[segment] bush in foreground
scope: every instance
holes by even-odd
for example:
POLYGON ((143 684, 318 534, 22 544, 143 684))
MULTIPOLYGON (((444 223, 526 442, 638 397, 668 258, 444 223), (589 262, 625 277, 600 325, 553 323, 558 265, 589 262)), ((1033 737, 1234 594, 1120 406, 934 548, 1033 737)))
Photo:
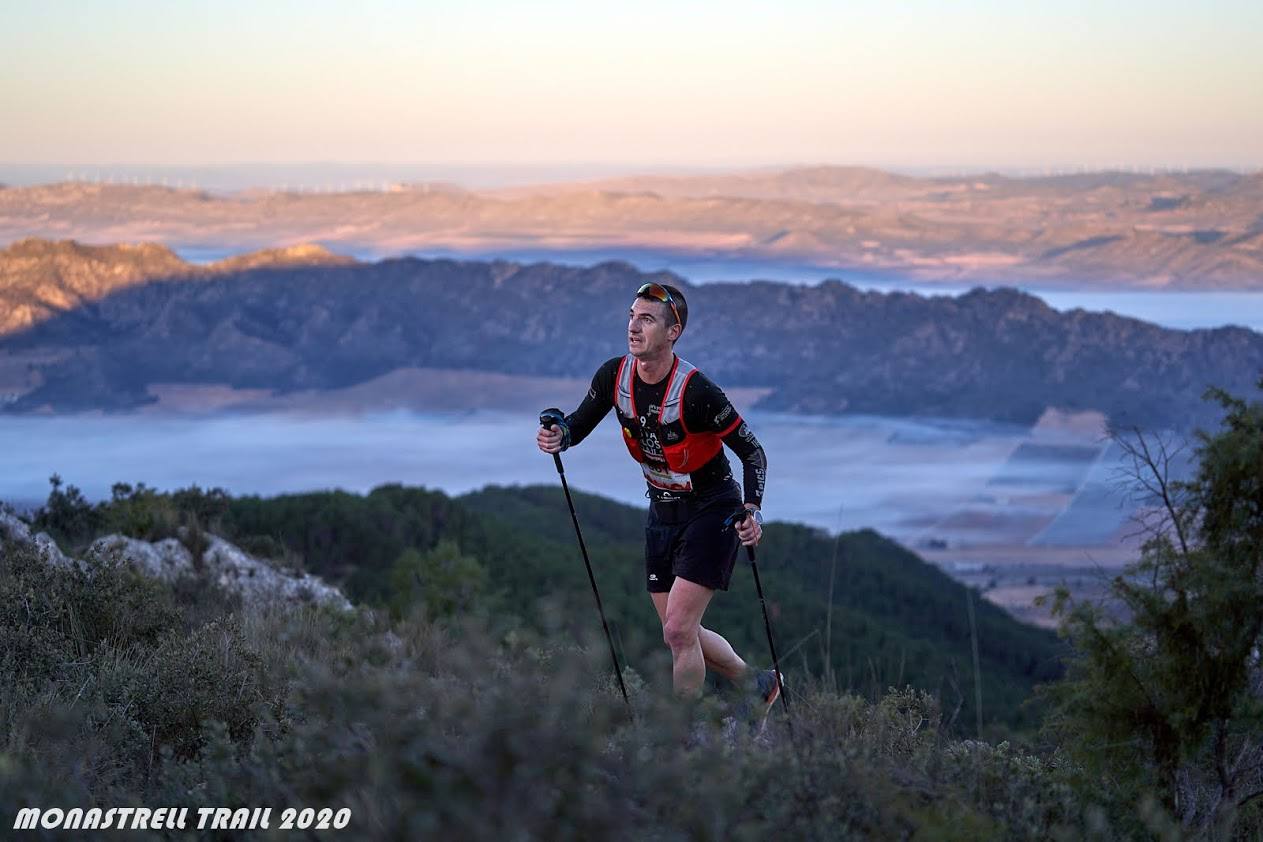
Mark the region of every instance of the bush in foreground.
MULTIPOLYGON (((29 552, 8 545, 0 562, 0 596, 12 607, 0 628, 1 667, 0 804, 7 823, 21 806, 128 805, 349 807, 355 838, 740 839, 792 838, 939 839, 1108 838, 1102 814, 1070 786, 1073 776, 1058 762, 1011 748, 948 738, 935 699, 916 690, 892 691, 875 702, 800 685, 794 697, 797 743, 790 744, 777 711, 767 741, 725 723, 723 703, 714 697, 689 710, 628 670, 634 713, 630 717, 607 670, 604 648, 517 631, 500 640, 474 626, 368 612, 341 613, 310 608, 242 611, 221 600, 214 616, 166 587, 107 563, 86 571, 48 568, 29 552)), ((297 831, 269 831, 292 840, 297 831)))

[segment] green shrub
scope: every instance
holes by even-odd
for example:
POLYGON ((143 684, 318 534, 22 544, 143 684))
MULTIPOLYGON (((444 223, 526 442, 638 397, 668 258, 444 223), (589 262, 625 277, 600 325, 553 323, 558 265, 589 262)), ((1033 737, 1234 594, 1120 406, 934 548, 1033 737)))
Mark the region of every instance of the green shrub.
POLYGON ((100 512, 89 503, 76 486, 70 484, 62 491, 63 481, 59 475, 53 474, 50 478, 51 491, 44 506, 37 510, 32 520, 34 530, 47 532, 65 549, 81 546, 92 540, 100 531, 103 522, 100 512))
POLYGON ((213 621, 185 636, 169 637, 151 651, 143 664, 142 674, 134 683, 137 717, 157 745, 169 747, 177 757, 192 756, 202 745, 204 724, 213 721, 222 723, 235 740, 245 739, 258 720, 260 711, 276 701, 269 696, 269 684, 260 671, 261 659, 244 637, 238 620, 231 618, 223 621, 213 621))
POLYGON ((103 644, 123 648, 133 644, 151 644, 178 626, 181 619, 168 588, 111 559, 59 569, 46 564, 35 549, 8 544, 0 552, 0 603, 7 607, 0 615, 0 675, 16 683, 38 682, 55 671, 58 665, 87 658, 103 644))
POLYGON ((424 554, 412 547, 401 554, 392 567, 390 575, 391 593, 388 604, 393 615, 398 619, 415 606, 423 610, 426 616, 433 618, 448 617, 455 613, 469 611, 477 604, 487 580, 486 572, 476 559, 462 555, 458 546, 452 541, 446 539, 424 554))
POLYGON ((1263 403, 1247 404, 1215 389, 1209 392, 1226 410, 1223 429, 1213 434, 1199 432, 1198 467, 1190 481, 1178 481, 1172 476, 1176 451, 1168 440, 1152 436, 1118 440, 1132 458, 1132 477, 1153 505, 1140 558, 1108 583, 1109 605, 1071 604, 1067 592, 1060 592, 1056 607, 1063 618, 1062 631, 1076 646, 1066 679, 1045 691, 1054 704, 1047 730, 1079 767, 1079 785, 1085 797, 1098 801, 1119 817, 1151 828, 1173 815, 1184 830, 1204 839, 1260 832, 1259 808, 1263 795, 1263 706, 1260 702, 1260 639, 1263 634, 1263 403), (1137 819, 1132 806, 1150 797, 1156 803, 1137 819))
POLYGON ((146 541, 157 541, 176 536, 181 522, 180 513, 170 498, 141 483, 134 487, 125 483, 117 483, 112 487, 111 501, 101 506, 103 532, 120 534, 146 541))
MULTIPOLYGON (((257 656, 242 636, 239 622, 230 617, 201 622, 202 601, 185 610, 171 587, 109 559, 60 568, 47 565, 34 549, 0 542, 0 601, 14 609, 0 612, 0 681, 4 740, 0 751, 19 751, 19 757, 39 757, 68 776, 88 782, 98 794, 117 786, 132 791, 147 778, 158 752, 165 747, 178 757, 194 754, 201 745, 203 726, 211 720, 225 722, 234 736, 245 737, 258 719, 258 706, 274 698, 257 656)), ((226 605, 231 601, 213 597, 219 590, 202 584, 204 603, 226 605)))

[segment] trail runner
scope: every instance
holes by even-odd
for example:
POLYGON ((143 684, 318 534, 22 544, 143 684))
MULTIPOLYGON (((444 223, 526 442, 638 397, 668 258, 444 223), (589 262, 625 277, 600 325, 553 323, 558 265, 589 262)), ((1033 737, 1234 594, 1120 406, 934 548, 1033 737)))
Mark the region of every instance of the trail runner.
POLYGON ((673 351, 688 322, 688 306, 682 292, 674 286, 651 283, 640 287, 630 308, 627 332, 628 354, 607 361, 596 371, 586 397, 561 426, 539 427, 536 444, 544 453, 556 453, 581 443, 612 408, 616 413, 625 445, 644 473, 650 505, 646 528, 645 565, 646 586, 662 624, 664 641, 672 652, 674 692, 684 699, 701 695, 707 668, 758 695, 760 719, 779 696, 773 670, 755 672, 720 634, 702 625, 703 616, 716 590, 728 590, 740 545, 757 546, 762 536, 760 508, 766 482, 766 459, 763 447, 719 387, 673 351), (743 462, 743 486, 736 483, 723 444, 743 462), (754 515, 739 522, 735 529, 723 526, 726 518, 743 505, 754 515))

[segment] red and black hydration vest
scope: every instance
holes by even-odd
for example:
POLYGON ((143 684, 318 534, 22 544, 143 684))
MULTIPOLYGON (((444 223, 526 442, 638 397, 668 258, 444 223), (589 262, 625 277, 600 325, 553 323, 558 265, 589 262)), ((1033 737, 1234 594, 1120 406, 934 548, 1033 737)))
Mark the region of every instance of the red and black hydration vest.
POLYGON ((641 443, 643 427, 634 397, 635 356, 627 354, 619 365, 615 381, 614 404, 628 451, 641 466, 649 485, 663 490, 681 492, 693 491, 690 473, 701 468, 722 450, 722 437, 740 423, 740 418, 735 416, 732 426, 721 432, 690 432, 685 424, 683 414, 683 398, 688 382, 698 371, 695 366, 677 356, 667 379, 667 384, 658 415, 658 429, 655 437, 662 453, 646 452, 641 443))

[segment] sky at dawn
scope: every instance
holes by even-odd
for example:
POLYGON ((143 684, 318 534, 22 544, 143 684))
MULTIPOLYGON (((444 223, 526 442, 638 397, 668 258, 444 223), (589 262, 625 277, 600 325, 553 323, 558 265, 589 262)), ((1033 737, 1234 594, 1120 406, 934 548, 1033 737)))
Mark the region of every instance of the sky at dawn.
POLYGON ((576 2, 6 2, 0 42, 0 164, 163 164, 307 161, 563 167, 575 164, 645 168, 858 164, 891 167, 1263 167, 1263 2, 845 3, 643 2, 637 4, 576 2))

